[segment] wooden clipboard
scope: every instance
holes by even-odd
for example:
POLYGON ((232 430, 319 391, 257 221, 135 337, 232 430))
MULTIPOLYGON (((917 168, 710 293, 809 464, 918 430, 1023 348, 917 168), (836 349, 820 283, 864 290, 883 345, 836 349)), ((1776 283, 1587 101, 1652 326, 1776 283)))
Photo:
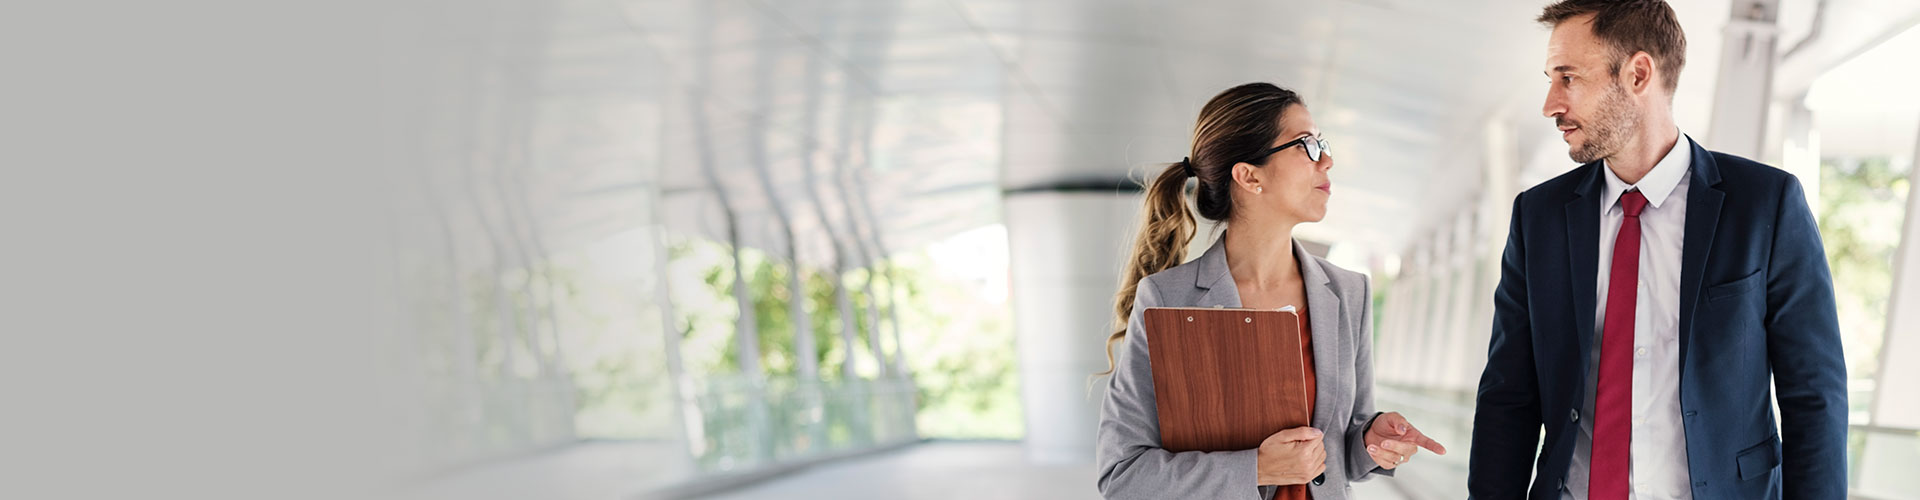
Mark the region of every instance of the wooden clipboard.
POLYGON ((1162 448, 1172 451, 1228 451, 1253 449, 1276 431, 1310 425, 1299 316, 1290 307, 1279 310, 1204 308, 1147 308, 1143 313, 1156 399, 1162 448))

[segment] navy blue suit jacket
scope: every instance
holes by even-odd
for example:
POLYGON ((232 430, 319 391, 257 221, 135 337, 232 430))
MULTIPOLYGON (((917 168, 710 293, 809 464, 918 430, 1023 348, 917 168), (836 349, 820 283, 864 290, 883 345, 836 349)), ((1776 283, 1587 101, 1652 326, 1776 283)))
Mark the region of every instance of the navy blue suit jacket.
MULTIPOLYGON (((1695 499, 1839 499, 1845 497, 1847 420, 1846 374, 1830 277, 1820 236, 1801 186, 1794 176, 1766 165, 1693 146, 1683 239, 1679 321, 1680 395, 1688 464, 1695 499), (1776 429, 1770 399, 1777 389, 1781 429, 1776 429)), ((1478 385, 1468 481, 1471 499, 1558 499, 1579 430, 1576 414, 1585 396, 1588 354, 1595 335, 1600 206, 1604 185, 1602 163, 1594 161, 1517 195, 1497 289, 1488 361, 1478 385)))

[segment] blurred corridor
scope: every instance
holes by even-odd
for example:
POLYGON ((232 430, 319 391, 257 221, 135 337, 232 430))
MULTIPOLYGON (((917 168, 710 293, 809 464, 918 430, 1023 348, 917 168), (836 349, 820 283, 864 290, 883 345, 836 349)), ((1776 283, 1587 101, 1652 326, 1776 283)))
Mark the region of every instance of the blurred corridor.
MULTIPOLYGON (((1328 219, 1295 233, 1316 254, 1372 279, 1377 407, 1406 414, 1453 453, 1420 456, 1395 476, 1354 486, 1358 498, 1463 498, 1476 383, 1486 360, 1501 251, 1515 194, 1575 166, 1542 107, 1547 30, 1535 22, 1542 0, 1161 1, 1157 0, 438 0, 392 6, 378 33, 382 132, 401 166, 376 175, 383 292, 365 299, 395 319, 369 366, 381 399, 366 416, 394 429, 367 469, 406 498, 596 498, 1097 499, 1094 447, 1115 291, 1142 204, 1141 180, 1187 155, 1196 112, 1215 92, 1243 82, 1270 81, 1303 94, 1338 159, 1328 219)), ((1848 467, 1854 499, 1920 499, 1920 391, 1898 388, 1920 377, 1920 198, 1910 197, 1920 139, 1920 2, 1880 0, 1675 0, 1689 43, 1674 112, 1681 129, 1707 146, 1784 168, 1806 185, 1836 283, 1852 404, 1848 467)), ((1187 255, 1196 258, 1218 233, 1205 225, 1187 255)))
MULTIPOLYGON (((1334 263, 1371 273, 1376 293, 1379 407, 1404 412, 1457 452, 1425 459, 1392 480, 1439 499, 1462 496, 1475 382, 1485 357, 1498 255, 1513 194, 1572 166, 1550 123, 1538 116, 1545 30, 1531 21, 1539 2, 1027 2, 988 0, 873 2, 646 1, 442 4, 463 42, 430 67, 414 117, 431 129, 411 200, 419 205, 407 291, 421 299, 418 319, 432 442, 415 464, 428 468, 554 449, 610 447, 607 493, 692 492, 738 484, 747 492, 812 492, 835 476, 939 476, 921 459, 1030 464, 970 476, 1015 498, 1094 497, 1090 465, 1111 299, 1139 204, 1138 178, 1183 155, 1198 105, 1220 89, 1245 81, 1271 81, 1304 93, 1340 158, 1330 216, 1298 234, 1334 263), (864 455, 924 439, 1001 439, 1020 445, 934 444, 864 455), (761 488, 765 473, 849 456, 848 465, 811 466, 761 488)), ((1920 463, 1920 399, 1874 390, 1920 352, 1889 316, 1901 223, 1920 120, 1920 101, 1896 84, 1920 78, 1920 8, 1907 3, 1807 0, 1753 3, 1678 2, 1692 61, 1675 97, 1680 127, 1714 147, 1781 165, 1809 185, 1841 290, 1856 423, 1852 474, 1861 498, 1912 498, 1920 487, 1895 472, 1920 463)), ((911 498, 972 497, 972 489, 931 481, 911 498)))

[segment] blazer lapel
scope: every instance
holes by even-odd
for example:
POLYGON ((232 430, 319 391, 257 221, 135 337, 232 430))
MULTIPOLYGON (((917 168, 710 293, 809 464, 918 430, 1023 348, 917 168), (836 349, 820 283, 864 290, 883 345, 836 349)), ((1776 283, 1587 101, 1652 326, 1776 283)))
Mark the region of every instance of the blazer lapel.
POLYGON ((1311 332, 1311 346, 1315 362, 1316 394, 1311 422, 1314 427, 1325 430, 1345 430, 1345 424, 1333 420, 1335 400, 1342 396, 1321 387, 1337 387, 1352 376, 1346 372, 1352 363, 1340 356, 1347 348, 1344 344, 1345 337, 1342 333, 1343 303, 1340 296, 1328 285, 1329 278, 1318 262, 1295 242, 1293 249, 1302 274, 1306 296, 1311 332))
POLYGON ((1196 262, 1195 288, 1203 291, 1200 300, 1193 305, 1197 307, 1212 307, 1241 308, 1241 301, 1226 261, 1224 245, 1224 237, 1220 237, 1196 262))
POLYGON ((1697 303, 1703 286, 1703 274, 1707 259, 1711 252, 1725 193, 1715 187, 1720 181, 1717 165, 1708 151, 1686 138, 1692 149, 1691 176, 1684 226, 1680 304, 1679 339, 1680 373, 1684 380, 1697 303))
POLYGON ((1585 180, 1573 192, 1574 198, 1565 205, 1564 212, 1568 241, 1570 279, 1576 337, 1579 368, 1576 372, 1583 378, 1586 371, 1587 354, 1595 337, 1597 275, 1600 265, 1598 258, 1599 223, 1604 184, 1600 177, 1605 164, 1594 162, 1581 167, 1588 170, 1585 180))

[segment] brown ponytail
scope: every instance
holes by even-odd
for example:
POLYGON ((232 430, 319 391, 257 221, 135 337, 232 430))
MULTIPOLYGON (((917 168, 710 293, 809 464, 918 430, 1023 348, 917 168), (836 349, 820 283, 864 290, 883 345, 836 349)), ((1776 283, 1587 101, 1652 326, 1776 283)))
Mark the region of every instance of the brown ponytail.
POLYGON ((1166 168, 1146 187, 1142 222, 1123 272, 1115 303, 1116 329, 1107 340, 1105 348, 1110 368, 1099 375, 1112 374, 1115 364, 1112 347, 1125 338, 1139 282, 1146 277, 1184 263, 1188 246, 1197 229, 1196 219, 1188 210, 1185 187, 1189 178, 1196 178, 1195 205, 1199 215, 1213 221, 1226 222, 1232 216, 1231 179, 1233 165, 1253 158, 1270 146, 1281 132, 1280 119, 1287 106, 1302 104, 1297 93, 1266 83, 1251 83, 1229 89, 1211 99, 1202 109, 1195 127, 1192 156, 1166 168))

